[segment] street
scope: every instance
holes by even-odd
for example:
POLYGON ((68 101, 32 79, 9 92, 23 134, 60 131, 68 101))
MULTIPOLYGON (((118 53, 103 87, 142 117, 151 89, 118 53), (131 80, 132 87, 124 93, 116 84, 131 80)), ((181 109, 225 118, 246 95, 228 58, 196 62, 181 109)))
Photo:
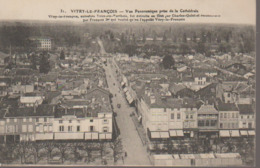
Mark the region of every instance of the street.
POLYGON ((146 148, 142 143, 135 126, 130 116, 130 113, 134 111, 134 108, 131 108, 126 101, 124 97, 123 92, 120 88, 120 84, 119 83, 116 79, 115 69, 110 67, 112 66, 111 65, 109 61, 107 65, 108 66, 104 66, 105 71, 108 85, 109 88, 111 93, 113 94, 112 103, 114 110, 117 114, 117 115, 116 119, 121 133, 119 137, 123 140, 122 141, 124 148, 125 152, 127 152, 127 156, 124 160, 125 165, 151 165, 151 164, 147 155, 146 148), (117 108, 117 104, 121 104, 121 108, 117 108))

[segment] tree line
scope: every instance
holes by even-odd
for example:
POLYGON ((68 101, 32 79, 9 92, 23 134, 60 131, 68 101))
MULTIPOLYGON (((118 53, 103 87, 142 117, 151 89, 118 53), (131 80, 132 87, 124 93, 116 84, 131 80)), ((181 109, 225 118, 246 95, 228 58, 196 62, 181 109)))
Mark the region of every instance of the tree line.
POLYGON ((59 160, 62 165, 65 161, 69 161, 75 163, 80 162, 89 163, 95 161, 97 157, 94 153, 98 153, 98 158, 102 161, 102 164, 107 164, 107 158, 112 158, 115 164, 122 156, 123 152, 122 140, 118 138, 113 141, 109 142, 103 141, 96 142, 86 141, 82 142, 70 141, 59 141, 61 142, 53 141, 41 141, 37 142, 33 141, 23 141, 16 143, 8 143, 0 145, 0 162, 6 164, 10 164, 18 160, 22 164, 36 164, 42 161, 46 161, 50 164, 54 156, 58 156, 59 160))

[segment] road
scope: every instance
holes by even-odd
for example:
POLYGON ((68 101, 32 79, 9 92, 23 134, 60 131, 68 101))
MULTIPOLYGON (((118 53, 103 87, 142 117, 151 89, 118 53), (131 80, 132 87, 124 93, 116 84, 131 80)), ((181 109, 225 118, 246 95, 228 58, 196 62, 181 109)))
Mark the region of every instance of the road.
MULTIPOLYGON (((113 94, 112 103, 114 110, 117 114, 116 120, 119 128, 120 130, 120 134, 119 136, 122 140, 122 142, 124 149, 127 153, 127 157, 124 158, 124 164, 126 165, 137 166, 152 165, 150 162, 146 148, 146 146, 143 146, 142 142, 139 136, 135 126, 129 114, 135 110, 134 108, 129 106, 125 99, 123 91, 119 82, 117 81, 115 69, 112 64, 108 60, 107 65, 107 66, 103 65, 105 70, 107 82, 110 92, 113 94), (121 108, 117 108, 117 104, 121 104, 121 108)), ((101 46, 100 47, 102 51, 100 52, 102 53, 106 52, 105 51, 103 47, 102 42, 98 38, 98 42, 101 46)), ((122 161, 119 163, 118 164, 122 164, 122 161)))

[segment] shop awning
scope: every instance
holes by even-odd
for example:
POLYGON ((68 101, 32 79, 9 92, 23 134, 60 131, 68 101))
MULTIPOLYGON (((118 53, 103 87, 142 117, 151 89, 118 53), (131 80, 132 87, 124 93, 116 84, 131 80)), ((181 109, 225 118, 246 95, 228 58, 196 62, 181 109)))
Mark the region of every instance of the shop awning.
POLYGON ((131 96, 129 92, 126 92, 126 96, 128 97, 132 97, 131 96))
POLYGON ((112 133, 106 133, 106 139, 112 139, 112 133))
POLYGON ((96 140, 99 139, 98 134, 97 132, 93 133, 92 134, 92 140, 96 140))
POLYGON ((239 130, 232 130, 230 131, 231 137, 240 137, 240 135, 239 130))
POLYGON ((151 138, 160 138, 160 132, 151 132, 151 138))
POLYGON ((142 117, 141 114, 138 118, 139 123, 142 117))
POLYGON ((219 134, 221 138, 222 137, 230 137, 230 131, 228 130, 220 130, 219 134))
POLYGON ((124 88, 123 91, 126 92, 128 91, 128 88, 124 88))
POLYGON ((162 138, 169 138, 169 132, 160 132, 161 139, 162 138))
POLYGON ((91 133, 89 132, 90 133, 85 133, 85 140, 91 140, 92 138, 91 137, 91 133))
POLYGON ((106 139, 106 134, 102 133, 98 135, 100 136, 99 137, 101 140, 106 139))
POLYGON ((176 130, 170 130, 169 132, 171 137, 176 137, 177 135, 176 130))
POLYGON ((128 101, 130 105, 134 100, 133 99, 133 98, 129 98, 131 99, 128 101))
POLYGON ((255 136, 255 130, 249 130, 248 133, 248 135, 253 136, 255 136))
POLYGON ((248 131, 244 130, 240 130, 241 137, 242 136, 248 136, 248 131))
POLYGON ((176 130, 177 136, 184 136, 183 130, 176 130))

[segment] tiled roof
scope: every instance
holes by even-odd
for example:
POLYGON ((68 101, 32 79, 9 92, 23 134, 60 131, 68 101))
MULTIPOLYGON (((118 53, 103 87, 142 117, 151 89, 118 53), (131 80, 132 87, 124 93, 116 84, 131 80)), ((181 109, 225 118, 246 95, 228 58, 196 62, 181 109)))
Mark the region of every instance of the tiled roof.
POLYGON ((41 116, 53 116, 54 114, 55 106, 53 105, 47 105, 43 104, 45 105, 40 105, 37 107, 36 108, 32 107, 16 108, 12 108, 14 107, 9 108, 7 113, 6 113, 5 117, 18 117, 41 116))
POLYGON ((238 111, 238 109, 236 105, 237 104, 231 103, 226 103, 218 102, 218 103, 217 107, 219 111, 238 111))
POLYGON ((214 114, 218 114, 218 112, 214 107, 213 105, 203 105, 199 108, 198 113, 199 114, 212 114, 210 113, 214 114))
POLYGON ((254 110, 251 104, 238 104, 238 106, 240 114, 254 114, 254 110))
POLYGON ((169 91, 174 94, 175 94, 179 91, 187 87, 183 84, 179 84, 171 83, 169 87, 169 91))

